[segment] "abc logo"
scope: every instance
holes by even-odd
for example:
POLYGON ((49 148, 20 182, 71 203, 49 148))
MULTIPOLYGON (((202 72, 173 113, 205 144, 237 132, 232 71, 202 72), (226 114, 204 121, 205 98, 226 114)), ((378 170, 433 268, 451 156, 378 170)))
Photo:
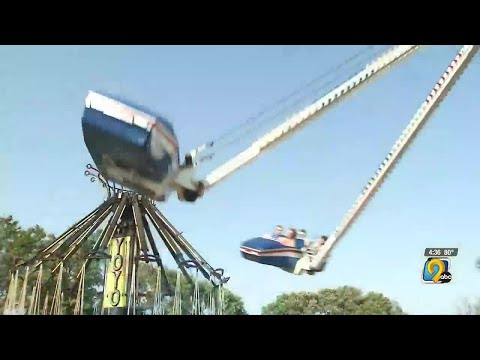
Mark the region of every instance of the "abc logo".
POLYGON ((441 274, 438 282, 443 283, 447 283, 451 281, 452 280, 452 276, 450 272, 447 271, 441 274))
POLYGON ((422 278, 425 283, 441 284, 448 283, 452 280, 452 275, 449 271, 451 267, 451 263, 449 258, 428 258, 425 263, 423 271, 422 278))

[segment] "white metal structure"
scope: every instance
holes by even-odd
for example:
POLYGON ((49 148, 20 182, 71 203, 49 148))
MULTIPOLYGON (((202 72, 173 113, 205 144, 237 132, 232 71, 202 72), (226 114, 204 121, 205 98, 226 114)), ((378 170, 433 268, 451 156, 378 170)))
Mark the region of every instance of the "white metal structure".
MULTIPOLYGON (((190 166, 185 166, 172 174, 169 187, 170 191, 176 190, 180 201, 184 201, 184 190, 195 192, 200 196, 206 191, 233 173, 254 160, 264 152, 284 140, 325 111, 360 88, 366 83, 383 73, 393 65, 398 63, 418 50, 422 45, 398 45, 387 51, 352 77, 303 110, 292 116, 273 130, 253 143, 250 147, 236 156, 207 175, 204 181, 194 181, 194 168, 190 166)), ((190 155, 193 159, 212 145, 208 144, 191 151, 190 155)), ((165 199, 169 196, 169 191, 165 190, 165 199)))
MULTIPOLYGON (((392 148, 390 152, 334 232, 330 235, 329 239, 316 255, 305 255, 298 263, 294 274, 299 274, 317 272, 322 270, 328 255, 338 241, 345 235, 360 213, 375 194, 384 180, 400 159, 402 155, 454 85, 463 72, 468 66, 480 47, 476 45, 464 45, 435 86, 392 148)), ((256 141, 247 149, 208 174, 202 184, 201 193, 211 188, 225 178, 254 160, 265 151, 294 133, 327 109, 358 89, 367 82, 419 49, 421 45, 402 45, 393 48, 368 65, 360 72, 303 110, 292 116, 276 128, 256 141)), ((196 151, 192 156, 200 152, 196 151)))
POLYGON ((387 156, 353 205, 348 211, 340 224, 330 236, 327 242, 321 247, 319 252, 314 256, 307 255, 298 262, 294 273, 299 274, 305 271, 318 271, 322 269, 330 252, 335 244, 344 236, 378 189, 417 135, 421 129, 430 118, 459 78, 463 72, 468 66, 480 47, 476 45, 466 45, 460 51, 453 60, 420 107, 414 116, 395 143, 387 156))
POLYGON ((205 184, 207 189, 213 186, 220 181, 249 163, 274 145, 285 139, 320 114, 351 94, 377 75, 381 74, 391 66, 415 52, 421 46, 417 45, 403 45, 394 48, 388 51, 351 78, 303 110, 292 116, 283 123, 267 134, 256 141, 247 149, 226 163, 210 173, 205 180, 205 184))

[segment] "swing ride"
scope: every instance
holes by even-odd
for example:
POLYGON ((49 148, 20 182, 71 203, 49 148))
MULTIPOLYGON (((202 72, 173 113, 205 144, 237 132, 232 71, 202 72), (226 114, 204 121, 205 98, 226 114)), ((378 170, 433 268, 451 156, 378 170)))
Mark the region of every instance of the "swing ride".
MULTIPOLYGON (((329 238, 323 234, 317 241, 313 241, 306 238, 306 233, 304 229, 297 233, 294 229, 290 229, 288 235, 284 235, 277 229, 276 233, 269 235, 265 235, 247 240, 241 243, 240 248, 241 255, 244 259, 264 265, 269 265, 280 269, 290 273, 295 273, 298 261, 307 254, 312 255, 317 254, 319 250, 329 238)), ((314 271, 307 271, 307 274, 314 275, 314 271)))
MULTIPOLYGON (((393 146, 389 153, 368 183, 363 189, 360 195, 325 243, 316 251, 301 251, 299 246, 286 248, 280 244, 269 243, 268 237, 256 238, 243 243, 240 248, 243 257, 249 260, 263 264, 282 268, 287 264, 288 271, 298 275, 323 271, 326 261, 333 247, 347 232, 379 188, 385 179, 400 159, 421 129, 430 118, 477 53, 479 46, 473 45, 465 45, 457 54, 435 85, 393 146)), ((327 103, 350 89, 362 75, 361 72, 351 79, 331 92, 317 102, 327 103)), ((310 114, 305 110, 297 116, 300 122, 302 113, 310 114)), ((370 71, 368 67, 363 73, 364 75, 370 71)), ((313 105, 309 112, 315 111, 313 105)), ((228 175, 228 171, 224 171, 224 176, 228 175)), ((291 131, 290 127, 285 131, 291 131)), ((216 178, 222 178, 218 174, 216 178)))
POLYGON ((276 237, 265 235, 264 236, 250 239, 242 243, 240 247, 241 256, 245 259, 251 261, 256 262, 260 264, 273 266, 290 273, 293 273, 296 267, 297 262, 303 255, 302 250, 305 246, 303 239, 296 239, 297 243, 295 247, 283 245, 276 237))
MULTIPOLYGON (((138 302, 138 265, 140 261, 156 263, 158 270, 158 280, 170 295, 171 286, 165 276, 163 265, 151 231, 150 222, 177 264, 180 272, 192 282, 187 270, 194 268, 220 290, 227 280, 222 270, 211 267, 154 205, 154 201, 166 202, 172 193, 176 193, 180 201, 195 202, 216 185, 301 129, 336 104, 417 51, 422 45, 402 45, 393 47, 346 81, 282 123, 243 151, 212 171, 200 181, 195 179, 194 168, 213 157, 216 141, 210 142, 188 153, 181 165, 178 143, 172 126, 167 120, 148 111, 91 91, 86 98, 82 122, 85 143, 98 170, 90 165, 86 173, 101 181, 108 194, 107 200, 91 213, 64 233, 35 257, 24 263, 39 274, 31 297, 29 313, 36 314, 41 313, 40 302, 42 265, 44 261, 55 259, 58 263, 52 272, 58 273, 58 282, 49 313, 61 313, 60 305, 62 301, 61 278, 63 266, 88 237, 107 220, 107 224, 77 277, 78 288, 76 313, 82 313, 82 277, 93 258, 107 259, 108 274, 105 278, 102 308, 112 314, 135 313, 135 307, 138 302)), ((321 273, 334 246, 343 238, 417 135, 468 66, 478 50, 478 45, 464 45, 457 54, 401 135, 353 205, 325 243, 315 251, 309 251, 297 240, 297 246, 285 246, 272 237, 257 237, 241 243, 241 254, 245 259, 279 268, 297 275, 321 273)), ((12 311, 23 311, 25 304, 26 285, 24 285, 18 307, 15 295, 18 282, 18 272, 12 279, 7 303, 12 311)), ((162 302, 156 297, 156 304, 162 302)))
POLYGON ((195 182, 191 180, 185 184, 181 183, 191 165, 184 165, 180 173, 179 153, 178 142, 172 126, 169 121, 158 115, 143 111, 109 97, 91 91, 86 98, 84 113, 82 117, 82 125, 85 144, 101 174, 110 180, 128 187, 137 192, 158 201, 164 201, 167 194, 165 187, 172 186, 176 188, 180 199, 187 201, 194 201, 198 196, 197 191, 202 188, 195 182))
MULTIPOLYGON (((22 263, 26 270, 20 304, 15 301, 19 273, 13 274, 6 306, 7 313, 20 313, 25 312, 24 306, 29 272, 38 271, 37 279, 31 295, 29 314, 62 314, 61 306, 63 302, 62 279, 65 265, 94 232, 106 223, 98 239, 86 258, 73 286, 77 291, 75 312, 79 314, 83 313, 83 298, 85 275, 93 260, 104 260, 105 274, 104 286, 101 292, 103 298, 102 313, 115 314, 135 314, 142 299, 139 290, 138 270, 140 262, 155 264, 157 269, 157 284, 154 292, 155 302, 153 314, 163 313, 162 296, 174 296, 174 314, 181 314, 181 279, 182 275, 194 287, 197 298, 192 301, 193 307, 191 314, 199 314, 202 303, 198 297, 199 274, 210 281, 213 286, 210 302, 210 308, 216 308, 216 315, 222 312, 223 285, 230 279, 224 275, 224 270, 213 268, 192 246, 184 237, 165 217, 150 199, 135 192, 118 188, 107 181, 92 165, 88 165, 85 174, 93 181, 99 180, 107 192, 107 199, 98 207, 57 238, 32 258, 22 263), (178 266, 177 280, 174 290, 167 277, 163 263, 153 235, 154 231, 159 236, 178 266), (49 276, 57 275, 56 289, 48 309, 48 294, 44 296, 45 305, 41 308, 40 299, 44 272, 43 264, 53 260, 56 264, 49 276), (189 270, 194 270, 196 274, 195 280, 191 275, 189 270)), ((205 311, 205 300, 201 311, 205 311)))

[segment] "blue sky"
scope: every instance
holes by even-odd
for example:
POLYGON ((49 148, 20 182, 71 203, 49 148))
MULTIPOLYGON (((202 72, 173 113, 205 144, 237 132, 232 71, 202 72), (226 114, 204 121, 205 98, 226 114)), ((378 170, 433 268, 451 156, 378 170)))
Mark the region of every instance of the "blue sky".
MULTIPOLYGON (((473 265, 480 252, 475 224, 480 216, 479 167, 475 160, 480 154, 477 145, 480 109, 478 83, 480 68, 475 60, 349 233, 335 249, 326 272, 315 276, 299 277, 243 260, 238 247, 241 241, 270 231, 277 223, 307 229, 310 234, 331 233, 461 46, 429 46, 391 70, 294 136, 224 182, 195 204, 180 203, 174 198, 160 208, 214 267, 224 267, 232 277, 229 287, 243 297, 250 313, 255 313, 281 293, 347 285, 356 286, 366 291, 378 291, 398 301, 406 311, 416 314, 454 313, 462 297, 480 295, 477 285, 480 275, 473 265), (447 285, 423 285, 420 279, 425 247, 459 247, 459 254, 452 262, 453 281, 447 285)), ((84 166, 91 161, 83 142, 80 119, 86 94, 89 89, 110 92, 159 111, 173 122, 183 153, 217 136, 357 52, 363 46, 0 46, 0 167, 0 214, 13 214, 25 226, 40 224, 57 235, 99 204, 104 196, 100 187, 83 176, 84 166)), ((216 161, 202 169, 202 173, 239 151, 263 131, 281 122, 282 116, 218 156, 216 161)))

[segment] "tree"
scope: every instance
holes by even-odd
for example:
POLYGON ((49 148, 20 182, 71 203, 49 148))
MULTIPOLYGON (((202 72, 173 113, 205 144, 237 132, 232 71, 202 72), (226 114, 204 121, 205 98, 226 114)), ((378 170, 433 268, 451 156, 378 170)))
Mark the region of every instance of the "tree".
POLYGON ((21 261, 31 257, 38 250, 49 243, 53 239, 53 235, 46 233, 44 229, 37 225, 27 229, 25 231, 11 215, 6 217, 0 217, 0 252, 1 256, 0 269, 0 296, 4 297, 7 291, 11 272, 21 261))
MULTIPOLYGON (((37 225, 31 228, 23 229, 15 219, 11 216, 0 218, 0 299, 2 299, 0 306, 3 309, 3 302, 7 293, 10 280, 10 274, 17 269, 19 270, 19 278, 23 283, 23 277, 25 273, 23 267, 15 267, 24 260, 32 259, 36 255, 38 251, 52 243, 56 239, 53 235, 48 233, 41 227, 37 225)), ((73 256, 66 262, 65 269, 64 282, 66 299, 65 303, 68 314, 72 311, 72 296, 76 295, 76 290, 68 287, 81 269, 84 259, 98 237, 100 232, 93 233, 73 256)), ((100 269, 100 265, 94 261, 86 275, 85 280, 85 308, 87 313, 92 308, 91 299, 102 279, 102 275, 100 269)), ((56 276, 51 276, 51 271, 59 263, 56 261, 48 261, 43 264, 44 270, 44 275, 42 287, 42 300, 48 293, 51 299, 56 283, 56 276)), ((30 295, 36 279, 36 273, 31 273, 28 280, 27 294, 30 295)))
POLYGON ((8 246, 18 234, 20 230, 20 227, 17 221, 13 220, 14 219, 10 216, 4 218, 0 216, 0 298, 3 298, 6 294, 8 283, 9 275, 10 257, 7 252, 7 248, 8 246))
POLYGON ((457 314, 462 315, 480 315, 480 298, 475 298, 477 299, 464 299, 458 309, 457 314))
MULTIPOLYGON (((65 283, 68 296, 68 301, 65 305, 68 313, 72 313, 74 308, 78 289, 78 285, 77 276, 81 270, 87 256, 92 250, 94 245, 101 235, 101 231, 98 230, 88 237, 78 250, 65 264, 65 283)), ((94 302, 98 294, 98 290, 103 284, 103 271, 104 261, 92 260, 90 262, 84 278, 84 314, 93 314, 94 302)))
MULTIPOLYGON (((149 264, 140 263, 138 277, 140 279, 138 284, 140 292, 146 294, 147 302, 144 307, 152 308, 156 281, 157 277, 157 268, 149 264)), ((246 315, 247 313, 245 309, 243 300, 239 296, 224 288, 224 313, 228 315, 246 315)), ((180 286, 182 301, 182 314, 190 314, 192 307, 192 296, 195 288, 188 282, 186 278, 182 275, 181 277, 180 286)), ((209 281, 201 279, 198 283, 200 296, 201 301, 206 301, 213 288, 209 281)), ((166 269, 165 272, 173 291, 175 291, 177 276, 177 270, 166 269)), ((166 307, 166 313, 171 315, 173 308, 173 297, 168 297, 162 294, 166 307)), ((199 279, 202 277, 199 273, 199 279)), ((195 282, 195 275, 193 278, 195 282)))
POLYGON ((398 304, 381 294, 374 292, 363 294, 361 290, 350 286, 344 286, 334 289, 323 289, 317 292, 296 292, 283 294, 277 297, 275 301, 265 306, 262 310, 262 315, 399 315, 404 313, 398 304))

